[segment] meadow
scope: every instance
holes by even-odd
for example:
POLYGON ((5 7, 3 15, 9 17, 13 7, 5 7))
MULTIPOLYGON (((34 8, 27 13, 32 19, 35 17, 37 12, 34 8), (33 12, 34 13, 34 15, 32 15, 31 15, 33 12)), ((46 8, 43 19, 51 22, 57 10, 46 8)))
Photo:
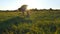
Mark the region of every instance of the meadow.
POLYGON ((60 11, 58 9, 57 11, 53 10, 50 10, 46 11, 48 10, 45 10, 41 11, 31 11, 29 17, 26 16, 26 12, 24 16, 23 16, 21 12, 16 12, 18 11, 12 12, 0 12, 0 34, 60 34, 60 11))

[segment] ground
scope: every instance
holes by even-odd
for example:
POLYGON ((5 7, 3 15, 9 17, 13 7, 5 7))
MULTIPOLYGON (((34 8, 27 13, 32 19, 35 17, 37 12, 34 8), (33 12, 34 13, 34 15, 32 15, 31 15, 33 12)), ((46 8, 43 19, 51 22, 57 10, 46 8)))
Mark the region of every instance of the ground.
POLYGON ((3 33, 8 34, 60 34, 60 11, 31 11, 30 15, 29 16, 28 18, 25 12, 25 15, 23 16, 21 12, 16 12, 18 11, 15 12, 0 12, 0 34, 5 34, 3 33))

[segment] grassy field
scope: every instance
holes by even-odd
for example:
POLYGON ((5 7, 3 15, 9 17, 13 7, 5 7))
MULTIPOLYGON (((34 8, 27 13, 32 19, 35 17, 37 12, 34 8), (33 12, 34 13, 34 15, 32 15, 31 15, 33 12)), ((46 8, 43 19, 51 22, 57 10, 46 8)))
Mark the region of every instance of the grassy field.
POLYGON ((31 11, 29 17, 27 17, 26 12, 24 16, 23 16, 21 12, 0 12, 0 34, 60 34, 60 11, 31 11))

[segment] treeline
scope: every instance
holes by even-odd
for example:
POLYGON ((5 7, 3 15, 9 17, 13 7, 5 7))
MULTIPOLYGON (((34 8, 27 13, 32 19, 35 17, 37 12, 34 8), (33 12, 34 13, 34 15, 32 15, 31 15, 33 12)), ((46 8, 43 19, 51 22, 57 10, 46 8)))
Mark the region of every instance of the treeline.
POLYGON ((36 9, 29 9, 32 11, 60 11, 60 9, 51 9, 53 8, 47 9, 40 9, 34 8, 36 9))
MULTIPOLYGON (((28 9, 31 11, 60 11, 60 9, 51 9, 53 8, 47 9, 40 9, 34 8, 36 9, 28 9)), ((0 10, 1 13, 2 11, 5 12, 14 12, 18 11, 18 9, 16 10, 0 10)))

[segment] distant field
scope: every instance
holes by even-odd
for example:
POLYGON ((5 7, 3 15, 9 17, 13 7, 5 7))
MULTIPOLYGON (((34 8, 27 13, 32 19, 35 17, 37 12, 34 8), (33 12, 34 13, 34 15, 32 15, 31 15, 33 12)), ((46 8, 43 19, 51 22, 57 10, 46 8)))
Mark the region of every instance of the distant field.
POLYGON ((60 34, 60 11, 31 11, 30 16, 31 17, 27 17, 26 15, 26 11, 25 13, 24 17, 21 12, 0 12, 0 34, 60 34))

